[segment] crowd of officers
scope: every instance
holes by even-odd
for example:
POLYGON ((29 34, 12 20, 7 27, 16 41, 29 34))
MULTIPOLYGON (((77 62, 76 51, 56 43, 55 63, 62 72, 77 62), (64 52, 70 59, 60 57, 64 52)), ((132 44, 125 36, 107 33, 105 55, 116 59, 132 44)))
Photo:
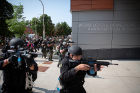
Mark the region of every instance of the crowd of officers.
MULTIPOLYGON (((84 80, 86 73, 89 75, 93 76, 93 77, 97 75, 97 66, 95 63, 94 68, 95 73, 91 75, 89 72, 90 72, 90 66, 85 64, 80 64, 75 67, 71 67, 69 64, 69 60, 78 60, 76 61, 82 60, 82 49, 78 46, 72 46, 72 43, 74 42, 67 40, 69 39, 60 39, 56 40, 51 38, 47 38, 43 40, 39 39, 34 41, 30 41, 22 40, 27 43, 24 44, 25 51, 27 49, 31 52, 36 52, 38 51, 40 47, 43 54, 42 58, 43 57, 45 58, 47 57, 47 53, 49 53, 48 61, 53 61, 52 59, 53 51, 53 47, 55 51, 59 58, 59 61, 57 66, 60 67, 60 74, 59 78, 60 84, 62 87, 60 91, 60 93, 86 93, 85 89, 84 89, 83 85, 85 81, 84 80)), ((3 70, 4 72, 4 82, 2 88, 2 93, 31 93, 32 91, 32 89, 26 89, 25 91, 25 77, 26 73, 24 69, 12 68, 9 64, 9 63, 13 62, 9 60, 13 60, 11 56, 5 51, 5 52, 2 57, 4 58, 0 58, 0 70, 3 70), (16 70, 17 69, 19 70, 16 70)), ((34 60, 33 58, 28 59, 33 62, 29 69, 31 75, 33 79, 33 83, 37 78, 37 74, 38 68, 37 64, 34 60)), ((17 41, 15 41, 14 44, 21 44, 21 42, 17 41)), ((100 68, 103 68, 101 65, 100 68)), ((7 48, 3 49, 3 50, 7 50, 5 49, 7 48)), ((11 43, 12 39, 10 42, 11 43)))
POLYGON ((59 61, 57 66, 59 67, 60 63, 65 56, 68 51, 68 47, 69 49, 70 45, 71 47, 73 42, 70 40, 66 38, 64 39, 57 39, 53 38, 55 39, 50 38, 46 38, 43 40, 39 39, 35 41, 34 40, 32 44, 29 40, 29 42, 27 44, 28 49, 32 51, 34 50, 36 53, 38 49, 39 50, 40 47, 42 54, 43 52, 42 58, 45 57, 43 58, 47 59, 47 54, 49 54, 48 59, 48 61, 54 61, 52 60, 53 54, 55 54, 59 55, 58 56, 59 61), (54 53, 53 52, 54 50, 54 53))

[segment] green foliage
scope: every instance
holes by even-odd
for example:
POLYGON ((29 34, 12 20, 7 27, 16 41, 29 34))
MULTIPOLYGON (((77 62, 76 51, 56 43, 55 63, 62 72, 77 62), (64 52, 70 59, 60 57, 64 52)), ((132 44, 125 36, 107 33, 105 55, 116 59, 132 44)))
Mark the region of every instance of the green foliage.
POLYGON ((14 9, 13 18, 12 19, 6 20, 6 22, 8 25, 8 29, 13 33, 15 33, 13 34, 17 37, 22 37, 24 33, 24 32, 26 29, 26 27, 29 23, 29 21, 24 21, 24 18, 26 17, 22 17, 23 9, 23 5, 20 4, 19 6, 14 5, 14 7, 13 5, 14 9))
MULTIPOLYGON (((42 17, 41 15, 39 19, 34 17, 34 19, 33 17, 31 23, 31 27, 35 32, 35 26, 37 30, 37 31, 39 34, 39 36, 43 36, 43 14, 42 17), (36 22, 36 27, 35 24, 35 20, 36 22)), ((54 25, 52 23, 51 17, 46 14, 44 14, 44 18, 45 30, 45 35, 50 36, 51 36, 51 34, 53 31, 54 25)))
POLYGON ((55 28, 56 30, 55 31, 56 35, 60 35, 58 36, 63 35, 69 35, 71 33, 71 29, 66 22, 61 22, 61 24, 59 23, 57 23, 55 28))
POLYGON ((10 3, 5 0, 0 0, 0 19, 11 19, 13 16, 12 15, 14 11, 13 12, 13 7, 11 3, 10 3))
POLYGON ((0 0, 0 35, 3 36, 3 40, 5 40, 5 37, 10 37, 14 34, 8 30, 8 25, 6 23, 6 19, 10 19, 13 18, 13 15, 12 15, 14 11, 13 12, 13 7, 11 3, 10 3, 5 0, 0 0))

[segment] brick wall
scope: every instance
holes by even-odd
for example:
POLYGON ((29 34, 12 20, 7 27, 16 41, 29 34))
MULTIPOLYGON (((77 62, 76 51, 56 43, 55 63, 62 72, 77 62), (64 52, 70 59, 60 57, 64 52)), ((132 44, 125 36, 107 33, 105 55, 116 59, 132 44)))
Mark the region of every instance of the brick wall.
POLYGON ((85 10, 100 10, 113 9, 113 4, 114 0, 71 0, 71 11, 85 10))
POLYGON ((26 29, 24 33, 27 34, 27 33, 31 34, 35 34, 34 29, 33 31, 29 25, 27 28, 26 26, 26 29))

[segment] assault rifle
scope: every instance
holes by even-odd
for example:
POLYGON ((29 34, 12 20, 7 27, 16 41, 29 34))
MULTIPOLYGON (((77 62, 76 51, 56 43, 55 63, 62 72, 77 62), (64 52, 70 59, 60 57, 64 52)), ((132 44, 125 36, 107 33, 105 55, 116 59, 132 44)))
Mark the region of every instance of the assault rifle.
POLYGON ((73 41, 69 41, 66 43, 76 43, 73 41))
POLYGON ((70 59, 69 62, 70 67, 75 67, 79 65, 80 64, 86 64, 90 66, 90 74, 93 75, 94 73, 94 64, 97 64, 97 71, 101 70, 100 69, 100 67, 101 65, 109 67, 107 66, 110 65, 119 65, 117 64, 116 64, 104 61, 99 61, 93 60, 93 59, 89 57, 88 59, 83 59, 79 61, 80 60, 74 60, 70 59))
POLYGON ((28 60, 28 59, 36 57, 39 55, 42 55, 42 53, 38 54, 40 53, 31 52, 28 50, 24 50, 24 48, 20 48, 20 46, 14 47, 16 46, 10 46, 11 49, 14 49, 12 50, 7 50, 10 55, 11 53, 11 57, 7 60, 11 61, 11 62, 15 68, 16 67, 21 68, 21 66, 26 65, 25 67, 28 68, 32 65, 31 61, 28 60))

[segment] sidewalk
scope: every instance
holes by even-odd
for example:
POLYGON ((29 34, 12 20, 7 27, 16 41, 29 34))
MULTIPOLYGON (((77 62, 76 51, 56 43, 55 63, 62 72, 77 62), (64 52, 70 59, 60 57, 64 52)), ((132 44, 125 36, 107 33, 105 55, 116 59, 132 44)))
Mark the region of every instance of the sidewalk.
POLYGON ((42 55, 40 55, 36 58, 35 59, 35 60, 37 63, 39 67, 38 76, 37 80, 35 82, 33 90, 34 93, 52 93, 56 92, 54 93, 59 93, 56 89, 58 84, 59 84, 58 78, 60 74, 60 68, 57 67, 58 61, 58 59, 53 59, 53 61, 48 62, 48 59, 46 59, 42 58, 42 55), (47 71, 44 72, 44 69, 47 71), (43 69, 42 71, 40 70, 43 69), (46 69, 45 68, 46 66, 46 69))
MULTIPOLYGON (((113 60, 112 63, 117 63, 120 65, 111 65, 107 68, 108 67, 103 68, 103 70, 99 72, 98 73, 96 77, 92 77, 87 75, 86 74, 84 87, 87 92, 88 93, 140 93, 140 60, 136 61, 130 60, 113 60)), ((50 67, 44 72, 38 72, 38 77, 35 83, 34 90, 33 88, 34 93, 59 93, 56 89, 58 86, 60 89, 60 85, 58 79, 58 78, 60 74, 60 68, 57 67, 58 59, 52 59, 55 60, 51 63, 53 64, 43 64, 43 61, 45 61, 45 59, 42 59, 40 55, 36 60, 39 65, 39 66, 50 67)))

